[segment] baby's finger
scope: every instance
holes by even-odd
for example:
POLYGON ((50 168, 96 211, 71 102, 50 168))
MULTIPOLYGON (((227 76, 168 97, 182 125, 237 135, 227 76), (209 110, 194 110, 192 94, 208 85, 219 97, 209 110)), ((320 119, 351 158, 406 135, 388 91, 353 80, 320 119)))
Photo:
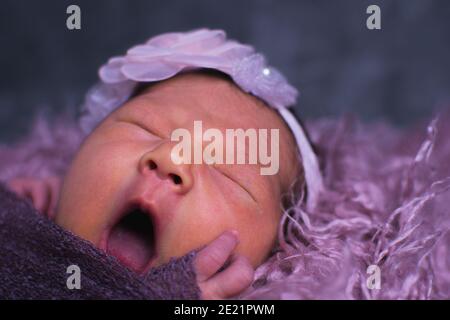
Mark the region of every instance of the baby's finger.
POLYGON ((50 194, 50 203, 48 209, 47 216, 51 219, 53 219, 55 214, 57 204, 59 197, 60 186, 60 182, 59 178, 55 177, 51 177, 50 179, 49 177, 48 183, 50 194))
POLYGON ((48 208, 49 202, 49 192, 48 188, 46 184, 40 181, 31 181, 29 187, 29 193, 31 197, 34 207, 40 212, 45 214, 48 208))
POLYGON ((194 266, 196 271, 198 281, 204 281, 213 275, 222 267, 229 257, 237 245, 238 241, 237 231, 226 231, 213 241, 207 246, 198 252, 194 262, 194 266))
POLYGON ((226 269, 213 277, 203 284, 204 291, 208 293, 209 298, 218 299, 223 299, 232 297, 240 293, 250 286, 254 277, 254 269, 248 260, 243 256, 237 256, 226 269))
POLYGON ((13 179, 9 181, 8 180, 7 184, 11 191, 22 197, 25 197, 25 185, 21 179, 13 179))

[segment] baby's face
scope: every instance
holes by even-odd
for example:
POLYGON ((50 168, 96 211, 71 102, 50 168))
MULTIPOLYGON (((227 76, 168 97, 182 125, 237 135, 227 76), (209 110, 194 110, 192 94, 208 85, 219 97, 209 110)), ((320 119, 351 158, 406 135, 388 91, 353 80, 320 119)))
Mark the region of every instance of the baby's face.
POLYGON ((236 251, 248 257, 254 267, 263 262, 275 243, 281 210, 281 196, 288 188, 297 172, 297 163, 293 139, 277 113, 241 91, 231 82, 214 76, 191 72, 154 85, 113 112, 87 137, 76 156, 65 178, 55 219, 58 224, 113 255, 129 267, 141 273, 166 262, 172 257, 181 256, 210 242, 225 230, 234 229, 239 232, 240 243, 236 251), (174 164, 170 155, 175 142, 171 142, 171 133, 178 128, 185 128, 193 132, 194 121, 202 120, 203 129, 216 128, 225 133, 225 129, 252 128, 279 129, 280 139, 280 169, 276 175, 260 175, 260 165, 240 164, 209 165, 205 164, 174 164))

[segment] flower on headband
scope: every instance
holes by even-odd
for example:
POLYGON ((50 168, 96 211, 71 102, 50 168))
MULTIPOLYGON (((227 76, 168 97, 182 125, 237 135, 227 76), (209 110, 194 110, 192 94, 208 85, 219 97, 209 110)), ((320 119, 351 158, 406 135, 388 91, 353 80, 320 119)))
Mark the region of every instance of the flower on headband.
POLYGON ((160 81, 171 77, 184 70, 199 68, 209 68, 222 70, 226 73, 230 73, 233 65, 238 61, 253 53, 253 47, 239 44, 233 41, 227 41, 225 33, 221 31, 199 30, 186 33, 168 33, 152 38, 142 45, 138 45, 128 50, 126 55, 122 57, 115 57, 109 60, 107 64, 100 69, 100 78, 107 83, 116 83, 128 80, 143 82, 160 81))
POLYGON ((274 108, 282 108, 295 104, 297 93, 296 89, 289 85, 283 76, 275 69, 268 66, 263 56, 255 52, 253 47, 227 39, 224 31, 216 30, 202 29, 184 33, 167 33, 149 39, 146 43, 133 47, 123 56, 111 58, 106 65, 102 66, 99 71, 101 82, 89 92, 84 106, 85 114, 81 119, 82 128, 89 131, 109 113, 126 101, 138 82, 151 82, 165 80, 181 72, 203 68, 215 69, 229 75, 241 89, 258 97, 274 108))
POLYGON ((243 90, 252 94, 260 98, 274 108, 281 108, 294 105, 298 94, 296 89, 288 84, 283 75, 274 68, 267 66, 264 56, 260 54, 255 53, 244 58, 234 65, 233 71, 230 75, 233 79, 243 90))

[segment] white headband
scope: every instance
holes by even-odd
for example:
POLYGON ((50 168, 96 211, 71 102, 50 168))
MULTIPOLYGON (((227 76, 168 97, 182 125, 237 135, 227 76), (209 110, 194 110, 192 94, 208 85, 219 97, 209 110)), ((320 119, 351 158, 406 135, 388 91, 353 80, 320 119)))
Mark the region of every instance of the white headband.
POLYGON ((100 68, 99 73, 101 81, 88 92, 83 108, 83 113, 80 119, 80 125, 87 134, 110 113, 129 99, 139 83, 160 81, 172 77, 181 72, 205 68, 218 70, 230 76, 241 89, 256 96, 278 111, 293 133, 301 155, 305 176, 307 192, 307 208, 312 209, 315 205, 323 185, 322 178, 316 156, 300 124, 287 108, 295 104, 298 93, 276 69, 268 66, 263 55, 256 53, 252 47, 227 39, 224 31, 203 29, 182 33, 167 33, 149 39, 146 43, 133 47, 123 56, 111 58, 108 63, 100 68))

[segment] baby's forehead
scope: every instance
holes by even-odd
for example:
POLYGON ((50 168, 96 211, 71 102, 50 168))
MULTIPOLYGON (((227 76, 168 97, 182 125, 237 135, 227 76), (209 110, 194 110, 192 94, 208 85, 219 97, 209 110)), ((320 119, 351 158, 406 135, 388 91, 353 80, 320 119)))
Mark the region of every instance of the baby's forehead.
POLYGON ((277 112, 267 106, 260 100, 244 92, 238 87, 226 76, 214 73, 196 72, 192 73, 182 74, 170 79, 150 86, 139 95, 132 104, 127 105, 131 108, 136 108, 143 112, 149 112, 154 115, 165 117, 170 117, 179 124, 186 124, 201 120, 208 123, 205 124, 222 128, 265 128, 269 129, 274 128, 286 130, 284 123, 277 112))

